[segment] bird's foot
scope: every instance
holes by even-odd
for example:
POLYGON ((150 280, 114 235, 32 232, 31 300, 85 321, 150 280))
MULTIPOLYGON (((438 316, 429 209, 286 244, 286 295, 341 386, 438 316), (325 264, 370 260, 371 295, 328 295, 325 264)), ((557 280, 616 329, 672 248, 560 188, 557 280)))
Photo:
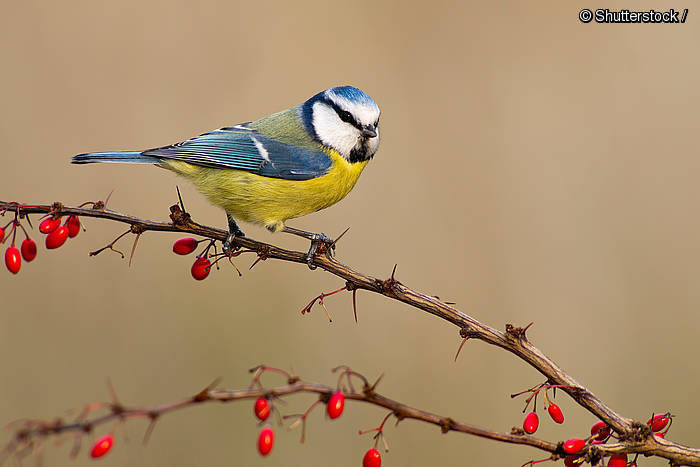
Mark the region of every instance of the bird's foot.
POLYGON ((233 244, 233 240, 237 237, 244 237, 245 235, 243 231, 238 227, 234 220, 229 217, 228 219, 229 223, 229 231, 227 236, 223 243, 223 253, 227 256, 231 256, 239 247, 233 244))
POLYGON ((312 271, 317 267, 313 264, 313 260, 316 254, 321 250, 329 256, 333 256, 335 249, 335 241, 327 236, 323 233, 312 233, 309 238, 311 242, 310 248, 306 256, 306 261, 308 266, 312 271))
POLYGON ((284 226, 282 230, 284 232, 293 234, 307 239, 311 241, 310 248, 306 256, 306 263, 311 270, 316 269, 316 267, 313 263, 315 255, 320 252, 325 253, 329 256, 333 256, 335 249, 335 241, 327 236, 323 233, 314 233, 286 226, 284 226))

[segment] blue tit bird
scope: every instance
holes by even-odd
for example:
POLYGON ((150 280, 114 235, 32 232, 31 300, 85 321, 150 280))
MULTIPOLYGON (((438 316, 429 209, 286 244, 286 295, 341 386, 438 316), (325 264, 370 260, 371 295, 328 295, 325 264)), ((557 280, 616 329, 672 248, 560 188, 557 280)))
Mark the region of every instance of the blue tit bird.
POLYGON ((307 260, 310 267, 319 242, 333 243, 325 236, 285 226, 286 221, 329 207, 344 198, 353 188, 364 168, 378 150, 380 108, 366 93, 352 86, 339 86, 322 91, 298 106, 267 116, 255 121, 222 128, 172 145, 140 151, 97 152, 77 155, 72 158, 72 164, 103 162, 154 164, 185 177, 212 203, 224 209, 227 215, 229 233, 224 244, 224 251, 230 254, 233 238, 244 235, 237 224, 237 220, 263 225, 272 232, 287 232, 312 240, 307 260))

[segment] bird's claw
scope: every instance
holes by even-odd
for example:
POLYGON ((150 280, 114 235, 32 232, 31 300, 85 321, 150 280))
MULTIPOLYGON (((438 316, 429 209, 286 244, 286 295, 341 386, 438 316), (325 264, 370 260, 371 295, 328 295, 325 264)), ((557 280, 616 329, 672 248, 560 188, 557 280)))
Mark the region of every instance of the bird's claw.
POLYGON ((241 237, 245 236, 243 232, 239 229, 234 230, 236 231, 229 231, 227 236, 223 243, 222 249, 224 254, 227 256, 231 256, 234 252, 240 248, 239 246, 233 245, 233 240, 237 237, 241 237))
POLYGON ((230 256, 234 253, 234 249, 232 249, 232 244, 233 240, 235 237, 235 235, 229 232, 223 244, 222 248, 223 252, 226 256, 230 256))
POLYGON ((312 270, 316 269, 316 267, 313 263, 314 258, 318 250, 320 245, 323 244, 325 248, 324 249, 327 255, 332 257, 335 250, 335 241, 327 236, 323 233, 315 233, 311 239, 311 243, 310 248, 306 256, 306 260, 308 267, 312 270))

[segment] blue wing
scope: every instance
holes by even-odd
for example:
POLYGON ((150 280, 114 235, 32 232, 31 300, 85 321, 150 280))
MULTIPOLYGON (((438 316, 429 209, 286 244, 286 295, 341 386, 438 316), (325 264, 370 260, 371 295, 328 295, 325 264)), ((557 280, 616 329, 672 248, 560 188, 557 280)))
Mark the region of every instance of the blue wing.
POLYGON ((324 152, 294 146, 263 136, 258 132, 243 125, 227 127, 204 134, 186 141, 168 146, 142 151, 142 155, 158 158, 178 160, 206 167, 243 170, 267 177, 294 180, 306 180, 318 177, 326 173, 332 162, 329 156, 324 152))

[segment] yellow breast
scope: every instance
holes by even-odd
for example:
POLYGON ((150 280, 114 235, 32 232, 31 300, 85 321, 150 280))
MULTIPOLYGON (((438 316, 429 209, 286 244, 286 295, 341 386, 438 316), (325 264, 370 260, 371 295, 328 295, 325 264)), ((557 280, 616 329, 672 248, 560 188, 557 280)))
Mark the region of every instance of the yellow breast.
POLYGON ((221 207, 236 219, 263 225, 275 232, 283 228, 286 220, 314 212, 332 205, 344 198, 352 189, 368 161, 350 163, 334 150, 326 150, 333 162, 326 175, 308 180, 296 181, 265 177, 248 172, 232 169, 215 169, 198 166, 175 160, 164 160, 161 165, 189 179, 212 203, 221 207))

